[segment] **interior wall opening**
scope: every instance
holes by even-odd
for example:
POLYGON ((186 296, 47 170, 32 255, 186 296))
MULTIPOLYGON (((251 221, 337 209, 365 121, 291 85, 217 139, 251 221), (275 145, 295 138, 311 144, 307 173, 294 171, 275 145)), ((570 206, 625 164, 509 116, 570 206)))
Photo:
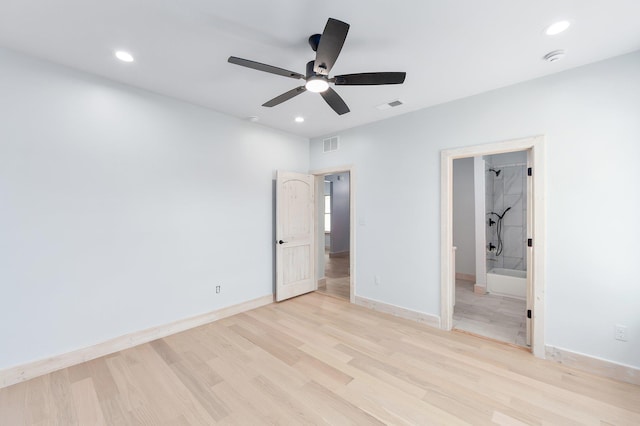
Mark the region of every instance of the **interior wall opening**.
POLYGON ((527 317, 527 279, 528 193, 527 188, 528 150, 455 159, 453 163, 453 244, 455 248, 455 282, 453 318, 453 328, 523 347, 530 345, 527 317))
MULTIPOLYGON (((523 151, 527 152, 527 203, 526 214, 527 242, 526 249, 526 318, 527 338, 530 342, 530 349, 534 356, 544 358, 545 354, 545 254, 546 250, 545 185, 545 139, 543 134, 526 138, 441 150, 441 253, 440 327, 444 330, 452 330, 455 298, 456 259, 456 251, 453 238, 453 214, 454 210, 453 195, 453 182, 454 160, 475 157, 478 162, 485 156, 523 151)), ((487 262, 484 253, 488 246, 485 224, 475 228, 476 252, 484 254, 476 257, 476 270, 486 271, 477 275, 474 287, 483 285, 486 292, 486 282, 480 282, 486 275, 487 262)), ((475 182, 480 182, 486 173, 497 173, 476 166, 473 177, 480 176, 475 182)), ((485 210, 479 210, 475 220, 488 221, 485 210)), ((473 202, 482 202, 485 196, 480 196, 473 202)), ((504 216, 504 209, 499 214, 504 216)))
POLYGON ((320 278, 318 282, 318 292, 346 300, 351 300, 351 278, 350 273, 351 255, 351 175, 349 171, 323 175, 321 185, 322 191, 318 198, 320 206, 319 213, 319 226, 322 230, 323 237, 319 249, 322 254, 322 262, 319 262, 320 278))

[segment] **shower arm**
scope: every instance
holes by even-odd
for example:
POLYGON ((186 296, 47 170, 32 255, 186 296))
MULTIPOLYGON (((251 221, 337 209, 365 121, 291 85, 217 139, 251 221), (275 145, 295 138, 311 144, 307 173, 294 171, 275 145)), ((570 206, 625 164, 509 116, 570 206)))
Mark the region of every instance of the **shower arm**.
POLYGON ((510 207, 509 207, 503 211, 502 215, 500 215, 494 212, 490 212, 490 214, 492 214, 496 215, 499 219, 503 219, 503 218, 507 212, 508 211, 512 208, 510 207))

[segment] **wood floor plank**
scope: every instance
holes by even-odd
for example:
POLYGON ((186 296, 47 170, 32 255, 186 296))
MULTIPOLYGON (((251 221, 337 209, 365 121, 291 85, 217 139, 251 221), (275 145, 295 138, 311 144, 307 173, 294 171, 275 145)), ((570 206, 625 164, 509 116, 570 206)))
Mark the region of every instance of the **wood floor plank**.
POLYGON ((40 423, 46 420, 48 416, 48 412, 53 411, 53 405, 51 402, 52 395, 47 392, 42 392, 41 389, 50 387, 50 375, 38 377, 28 382, 25 397, 25 404, 34 408, 28 412, 26 416, 28 422, 40 423))
POLYGON ((317 411, 328 424, 333 425, 353 424, 354 425, 383 425, 384 423, 364 411, 318 383, 313 381, 306 384, 303 389, 311 402, 310 406, 317 411))
MULTIPOLYGON (((372 386, 372 382, 356 379, 347 385, 349 392, 345 394, 346 399, 357 405, 363 405, 370 410, 375 408, 379 416, 381 411, 394 417, 383 422, 388 423, 399 423, 413 425, 431 424, 456 425, 468 425, 469 423, 457 417, 456 414, 450 413, 440 409, 427 402, 406 394, 389 389, 387 392, 377 392, 377 386, 372 386)), ((385 387, 378 384, 381 388, 385 387)))
POLYGON ((99 426, 107 424, 104 417, 95 389, 93 381, 91 377, 87 377, 87 378, 77 381, 71 384, 72 398, 77 411, 79 424, 94 425, 99 426))
POLYGON ((124 355, 109 358, 106 362, 118 389, 118 400, 122 410, 128 414, 127 421, 131 424, 160 424, 160 418, 147 401, 149 396, 145 396, 145 390, 132 369, 133 364, 127 361, 133 359, 124 355))
POLYGON ((422 324, 383 314, 317 293, 313 293, 270 305, 27 381, 0 390, 0 425, 73 424, 145 425, 374 424, 420 425, 425 424, 521 425, 525 424, 640 425, 640 386, 620 382, 536 358, 526 351, 468 335, 434 329, 422 324))
POLYGON ((260 375, 253 380, 253 384, 262 394, 267 396, 273 405, 279 407, 286 412, 291 424, 312 425, 327 424, 321 416, 317 414, 314 410, 307 408, 307 404, 299 400, 300 388, 290 388, 286 389, 282 387, 274 381, 264 376, 260 375))
POLYGON ((222 382, 215 386, 216 391, 223 402, 229 407, 231 414, 217 423, 221 425, 248 425, 271 424, 277 424, 276 418, 270 418, 259 411, 255 406, 255 402, 252 397, 245 392, 241 393, 237 392, 228 382, 222 382))
POLYGON ((60 424, 71 425, 77 425, 78 423, 77 413, 75 407, 67 396, 71 394, 71 385, 67 369, 64 369, 51 373, 50 378, 48 391, 52 400, 55 405, 53 409, 55 413, 55 418, 60 419, 60 424))
POLYGON ((21 425, 30 423, 27 418, 31 411, 27 409, 26 391, 29 382, 22 382, 5 389, 0 389, 0 419, 9 424, 21 425))
POLYGON ((239 369, 220 359, 217 359, 208 361, 212 366, 219 368, 221 375, 225 380, 216 386, 221 390, 220 397, 233 412, 235 416, 224 419, 220 422, 232 422, 234 418, 241 417, 246 414, 238 413, 238 410, 245 412, 248 416, 255 416, 261 419, 261 422, 247 424, 281 424, 289 414, 278 406, 274 406, 269 397, 256 388, 254 380, 260 375, 251 367, 247 366, 243 366, 239 369))
MULTIPOLYGON (((134 348, 139 358, 145 361, 137 366, 139 380, 145 384, 145 393, 153 396, 153 408, 159 412, 161 418, 171 418, 183 415, 191 424, 200 425, 206 425, 214 423, 216 419, 224 418, 228 413, 224 407, 217 407, 215 417, 202 406, 187 386, 164 361, 159 354, 148 343, 134 348)), ((210 403, 218 405, 218 400, 210 403)))

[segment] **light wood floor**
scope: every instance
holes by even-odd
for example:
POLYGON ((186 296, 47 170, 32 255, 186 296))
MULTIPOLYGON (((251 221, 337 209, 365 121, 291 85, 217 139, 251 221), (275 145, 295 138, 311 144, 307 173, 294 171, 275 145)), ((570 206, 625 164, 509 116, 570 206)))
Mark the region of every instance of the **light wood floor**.
POLYGON ((456 302, 453 315, 453 328, 466 331, 516 345, 526 347, 526 301, 518 299, 490 294, 481 295, 474 293, 473 282, 456 279, 456 302))
POLYGON ((444 332, 413 322, 371 311, 332 297, 313 293, 280 303, 270 305, 0 390, 0 425, 44 424, 81 425, 109 424, 198 425, 224 424, 245 425, 274 424, 410 424, 414 425, 499 424, 595 424, 640 425, 640 387, 576 371, 550 361, 536 359, 525 351, 455 332, 444 332))
POLYGON ((349 255, 338 257, 330 257, 328 252, 325 252, 325 276, 326 284, 323 286, 318 288, 318 292, 346 300, 350 300, 350 277, 349 273, 350 261, 349 255))

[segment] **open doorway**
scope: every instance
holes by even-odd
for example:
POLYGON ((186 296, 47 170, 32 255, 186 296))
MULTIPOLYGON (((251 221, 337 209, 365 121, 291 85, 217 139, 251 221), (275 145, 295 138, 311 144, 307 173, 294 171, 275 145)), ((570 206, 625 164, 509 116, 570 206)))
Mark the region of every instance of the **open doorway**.
POLYGON ((321 273, 322 278, 318 282, 318 292, 346 300, 350 300, 350 201, 350 172, 347 171, 324 175, 322 183, 323 192, 318 198, 322 205, 323 239, 323 247, 319 247, 324 254, 321 273))
MULTIPOLYGON (((526 212, 527 244, 525 249, 527 269, 526 284, 526 333, 530 338, 531 350, 536 357, 545 357, 544 324, 545 230, 544 136, 537 136, 528 138, 468 147, 444 150, 441 153, 441 302, 441 329, 452 330, 454 321, 455 285, 456 272, 455 267, 456 250, 453 241, 453 161, 458 159, 524 151, 528 152, 527 163, 527 189, 528 199, 526 212)), ((486 238, 480 231, 476 236, 476 242, 486 238)), ((488 242, 484 240, 479 251, 484 251, 488 242)), ((483 174, 490 171, 481 168, 483 174)), ((504 210, 498 213, 504 217, 504 210)), ((483 216, 487 213, 482 211, 483 216)))
POLYGON ((342 166, 312 171, 316 184, 316 216, 315 224, 317 245, 316 250, 317 291, 335 297, 355 303, 356 275, 355 261, 356 257, 355 246, 355 189, 356 191, 354 166, 342 166))
POLYGON ((453 329, 479 335, 521 347, 530 347, 527 323, 527 280, 528 272, 527 251, 528 221, 527 207, 530 203, 528 187, 528 150, 455 159, 453 163, 453 242, 455 249, 455 281, 453 323, 453 329))

